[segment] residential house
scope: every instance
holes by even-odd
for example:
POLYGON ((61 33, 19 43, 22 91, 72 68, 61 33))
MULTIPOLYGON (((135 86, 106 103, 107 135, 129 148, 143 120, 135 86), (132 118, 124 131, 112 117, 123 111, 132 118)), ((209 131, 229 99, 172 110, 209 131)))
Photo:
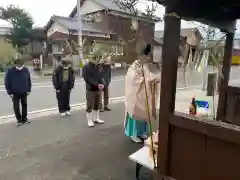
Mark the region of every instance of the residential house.
MULTIPOLYGON (((138 52, 138 42, 142 40, 151 44, 155 45, 154 35, 155 23, 161 19, 154 17, 147 17, 140 13, 135 14, 132 12, 121 7, 116 0, 82 0, 80 9, 82 17, 82 38, 84 43, 83 48, 86 52, 86 54, 91 53, 93 43, 94 47, 101 45, 107 46, 110 52, 115 55, 116 61, 130 63, 134 61, 137 57, 138 52)), ((79 27, 77 19, 77 8, 75 7, 68 17, 53 16, 47 24, 45 28, 47 33, 49 55, 53 57, 53 62, 60 58, 65 54, 69 54, 69 52, 66 48, 66 41, 73 40, 78 41, 77 35, 79 27)))
MULTIPOLYGON (((33 28, 32 33, 31 31, 32 37, 32 39, 30 43, 22 47, 22 57, 23 57, 25 61, 30 61, 35 58, 37 58, 39 59, 41 54, 44 54, 46 47, 45 49, 45 44, 46 38, 45 33, 43 28, 33 28)), ((16 49, 12 47, 12 44, 7 40, 6 36, 11 33, 11 32, 13 28, 11 27, 0 27, 0 57, 4 55, 5 56, 9 58, 13 58, 16 53, 16 49)))
MULTIPOLYGON (((192 61, 195 61, 199 55, 196 50, 200 45, 203 38, 198 28, 187 28, 185 29, 181 29, 180 34, 181 38, 180 39, 180 46, 179 44, 180 53, 179 62, 182 63, 187 59, 190 57, 192 61)), ((159 42, 160 45, 155 46, 154 49, 154 61, 157 62, 161 62, 161 58, 162 47, 164 32, 165 31, 161 30, 159 31, 155 31, 154 38, 155 36, 155 41, 159 42)))
POLYGON ((1 64, 5 64, 5 63, 13 58, 16 53, 15 47, 14 49, 12 46, 12 44, 7 41, 6 40, 6 35, 8 35, 11 31, 12 28, 10 27, 0 27, 0 67, 1 65, 1 64))
MULTIPOLYGON (((39 60, 41 56, 45 56, 46 58, 44 58, 45 60, 44 64, 48 64, 47 57, 45 55, 46 51, 46 36, 44 28, 39 27, 37 28, 33 28, 32 33, 31 31, 32 36, 31 40, 28 44, 23 47, 22 46, 23 56, 24 56, 26 60, 31 61, 34 59, 38 59, 39 60)), ((51 66, 51 63, 50 64, 51 66)))
MULTIPOLYGON (((216 47, 218 49, 214 49, 217 51, 217 54, 223 57, 224 53, 224 51, 225 39, 221 40, 210 40, 206 43, 201 46, 205 47, 210 48, 216 47)), ((234 39, 234 43, 232 55, 232 65, 240 65, 240 39, 234 39)))

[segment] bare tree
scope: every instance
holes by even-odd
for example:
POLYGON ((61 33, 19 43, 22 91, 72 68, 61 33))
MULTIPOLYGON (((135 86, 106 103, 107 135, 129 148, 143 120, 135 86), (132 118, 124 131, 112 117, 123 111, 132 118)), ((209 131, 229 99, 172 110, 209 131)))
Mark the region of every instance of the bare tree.
POLYGON ((208 25, 200 24, 198 25, 197 26, 198 30, 199 29, 203 36, 204 40, 206 40, 207 41, 216 39, 219 34, 220 36, 220 31, 216 28, 208 25))
POLYGON ((139 2, 139 0, 115 0, 115 3, 118 4, 119 7, 124 10, 127 11, 134 13, 136 15, 138 14, 138 10, 137 10, 136 6, 139 2))
POLYGON ((147 5, 147 6, 144 13, 142 13, 146 16, 153 17, 155 15, 158 5, 157 4, 152 2, 151 5, 147 5))
MULTIPOLYGON (((136 15, 138 15, 140 12, 136 7, 140 2, 141 4, 140 0, 115 0, 115 3, 119 5, 119 7, 126 11, 128 11, 134 13, 136 15)), ((142 14, 150 17, 154 16, 155 13, 157 9, 158 6, 159 5, 151 0, 150 1, 146 1, 147 4, 147 2, 151 2, 151 4, 150 5, 146 5, 145 11, 140 13, 142 14)))

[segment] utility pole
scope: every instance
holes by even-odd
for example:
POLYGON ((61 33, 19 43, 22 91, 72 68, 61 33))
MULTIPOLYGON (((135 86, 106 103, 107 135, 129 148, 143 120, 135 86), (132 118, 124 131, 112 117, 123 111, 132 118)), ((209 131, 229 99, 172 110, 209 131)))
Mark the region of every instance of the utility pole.
POLYGON ((81 0, 77 0, 77 14, 78 30, 78 37, 79 53, 79 57, 77 62, 78 68, 76 69, 80 69, 80 75, 82 75, 82 71, 81 73, 82 69, 80 67, 80 63, 83 63, 83 56, 82 47, 83 49, 82 44, 82 21, 80 9, 81 0))
MULTIPOLYGON (((203 67, 203 74, 202 79, 203 77, 202 82, 202 90, 204 91, 206 90, 208 75, 208 64, 209 54, 210 54, 209 50, 203 50, 207 52, 202 52, 205 53, 206 53, 204 57, 206 58, 204 58, 203 67)), ((208 41, 205 41, 204 44, 205 49, 207 48, 207 45, 208 41)))

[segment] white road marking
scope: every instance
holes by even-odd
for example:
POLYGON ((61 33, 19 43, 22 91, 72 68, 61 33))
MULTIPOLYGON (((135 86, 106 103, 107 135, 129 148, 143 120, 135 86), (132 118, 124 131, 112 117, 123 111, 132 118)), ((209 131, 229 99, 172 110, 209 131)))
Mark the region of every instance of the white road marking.
MULTIPOLYGON (((54 107, 55 108, 51 108, 40 110, 29 112, 28 115, 29 119, 33 120, 37 118, 53 115, 55 115, 59 113, 58 110, 58 108, 54 107)), ((11 115, 3 116, 0 117, 0 124, 4 124, 14 122, 16 122, 15 117, 12 113, 11 115)), ((84 103, 72 104, 71 107, 71 111, 75 111, 83 109, 85 109, 86 103, 87 102, 82 102, 84 103)), ((116 97, 108 99, 110 100, 110 104, 114 104, 119 103, 124 101, 124 96, 119 96, 121 97, 116 97)))
MULTIPOLYGON (((48 88, 53 88, 52 82, 47 82, 45 83, 33 83, 32 85, 32 89, 48 88), (48 84, 50 85, 45 85, 48 84), (38 86, 35 86, 36 85, 38 86)), ((114 79, 113 77, 112 82, 120 81, 122 81, 125 79, 121 76, 115 78, 114 79)), ((79 83, 79 81, 74 84, 76 85, 84 85, 85 83, 83 80, 81 81, 79 83)), ((0 92, 5 92, 6 90, 5 91, 5 86, 0 86, 0 92)))
MULTIPOLYGON (((57 107, 53 107, 53 108, 42 109, 40 110, 32 111, 28 113, 30 119, 38 118, 41 117, 48 116, 56 114, 58 114, 58 109, 57 107)), ((15 118, 14 114, 10 114, 12 115, 1 116, 0 119, 0 124, 3 124, 11 122, 15 122, 15 118)), ((87 102, 81 102, 83 103, 72 104, 71 107, 73 111, 83 109, 85 109, 86 103, 87 102)), ((120 97, 115 97, 109 98, 111 104, 119 103, 120 102, 124 102, 124 96, 118 96, 120 97)), ((177 88, 177 90, 194 89, 198 88, 199 90, 200 86, 189 86, 191 87, 187 87, 177 88)))

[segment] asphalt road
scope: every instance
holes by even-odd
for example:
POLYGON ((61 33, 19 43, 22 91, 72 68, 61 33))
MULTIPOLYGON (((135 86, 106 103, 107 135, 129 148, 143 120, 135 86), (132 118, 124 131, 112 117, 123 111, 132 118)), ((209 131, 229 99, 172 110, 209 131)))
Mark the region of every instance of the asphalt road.
POLYGON ((127 158, 133 153, 141 147, 141 145, 133 144, 124 134, 123 128, 124 108, 124 103, 112 105, 115 111, 103 113, 101 117, 105 120, 105 124, 101 125, 97 125, 93 128, 88 128, 85 117, 85 111, 74 111, 71 117, 61 118, 58 115, 34 119, 31 124, 22 126, 18 128, 12 123, 0 126, 0 179, 3 180, 131 180, 135 178, 135 164, 127 158))
MULTIPOLYGON (((46 81, 44 82, 34 83, 33 86, 32 92, 28 99, 28 111, 30 112, 39 110, 48 109, 56 107, 56 96, 51 81, 46 81)), ((117 97, 124 96, 124 72, 114 75, 110 86, 110 97, 117 97)), ((0 116, 4 116, 8 115, 13 114, 12 105, 11 100, 5 91, 4 86, 0 86, 0 101, 1 99, 0 108, 0 116)), ((180 73, 177 81, 178 83, 177 87, 182 89, 185 85, 190 86, 200 86, 202 82, 202 74, 196 72, 190 75, 187 75, 186 81, 185 83, 184 78, 180 73)), ((85 85, 83 80, 78 78, 76 82, 75 87, 71 95, 71 104, 77 104, 85 101, 85 85)), ((236 69, 232 70, 231 77, 232 80, 240 80, 240 67, 236 69)))
MULTIPOLYGON (((124 110, 124 103, 110 104, 114 111, 101 113, 101 118, 105 120, 105 124, 90 128, 87 127, 86 119, 84 110, 74 111, 71 117, 61 118, 57 115, 50 116, 33 119, 33 123, 16 128, 17 127, 12 123, 0 125, 0 179, 3 180, 65 180, 69 179, 74 180, 131 180, 135 178, 135 164, 128 159, 128 156, 140 148, 141 145, 133 144, 129 139, 124 136, 123 128, 124 110)), ((55 94, 51 82, 42 82, 33 85, 33 91, 29 98, 29 111, 55 107, 56 103, 55 94)), ((4 87, 0 87, 0 116, 12 114, 12 106, 10 98, 5 93, 4 87)), ((124 92, 124 78, 115 76, 112 81, 111 87, 111 97, 123 96, 124 92)), ((75 88, 72 94, 72 104, 85 101, 85 88, 83 80, 78 80, 75 88)), ((191 81, 188 85, 201 85, 201 75, 197 73, 192 75, 191 81)), ((233 70, 231 77, 232 80, 239 80, 239 70, 233 70)), ((184 82, 182 77, 178 77, 178 87, 184 87, 184 82)), ((148 171, 145 175, 149 175, 148 171)))

